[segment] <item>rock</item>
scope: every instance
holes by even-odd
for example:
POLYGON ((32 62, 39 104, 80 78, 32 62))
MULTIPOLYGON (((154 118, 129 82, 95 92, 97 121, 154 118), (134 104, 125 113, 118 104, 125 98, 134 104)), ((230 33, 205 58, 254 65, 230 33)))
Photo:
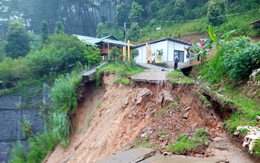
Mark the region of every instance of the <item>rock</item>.
POLYGON ((186 112, 183 116, 184 119, 188 119, 189 112, 186 112))
POLYGON ((188 107, 184 109, 185 112, 189 111, 191 108, 192 107, 188 107))
POLYGON ((248 150, 251 152, 253 148, 254 144, 255 141, 259 139, 260 139, 260 128, 256 127, 246 126, 238 126, 235 132, 234 131, 234 135, 240 135, 241 130, 245 130, 248 131, 244 138, 244 140, 242 146, 244 147, 248 147, 248 150))
POLYGON ((129 98, 127 96, 126 98, 123 102, 124 105, 128 105, 129 103, 129 98))
POLYGON ((157 99, 157 103, 163 103, 165 106, 173 102, 174 100, 173 96, 172 95, 169 91, 163 90, 161 92, 160 90, 158 101, 157 99))
POLYGON ((145 88, 143 88, 137 95, 135 102, 136 100, 136 104, 140 104, 142 100, 145 96, 152 95, 152 93, 149 89, 145 88))

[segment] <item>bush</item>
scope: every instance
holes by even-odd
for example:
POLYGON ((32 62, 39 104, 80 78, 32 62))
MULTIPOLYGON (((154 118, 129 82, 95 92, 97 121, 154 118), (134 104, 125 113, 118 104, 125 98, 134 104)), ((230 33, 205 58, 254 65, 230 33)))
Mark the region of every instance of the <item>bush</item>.
POLYGON ((35 77, 40 77, 48 74, 52 72, 66 72, 77 65, 75 64, 79 63, 83 65, 86 64, 90 66, 101 62, 102 58, 99 54, 99 50, 95 47, 90 46, 86 46, 86 44, 78 41, 75 36, 67 36, 63 34, 55 35, 50 37, 48 44, 44 46, 42 50, 32 51, 27 56, 31 70, 35 77))
POLYGON ((202 78, 208 80, 211 84, 218 83, 227 77, 230 81, 234 81, 236 84, 241 80, 247 80, 254 69, 259 68, 260 58, 260 43, 253 43, 250 38, 243 36, 237 37, 230 41, 226 41, 222 40, 220 44, 221 49, 217 51, 219 52, 207 63, 206 63, 198 74, 198 75, 202 75, 202 78))
POLYGON ((69 136, 71 128, 71 124, 70 119, 75 111, 75 110, 77 106, 77 94, 76 89, 82 79, 82 77, 78 75, 76 71, 74 71, 69 75, 70 74, 65 75, 61 75, 54 83, 54 85, 51 91, 51 95, 50 96, 53 103, 52 107, 53 115, 53 129, 57 135, 58 139, 61 143, 62 145, 66 147, 69 143, 69 136))
POLYGON ((25 78, 29 77, 29 68, 27 64, 27 60, 24 58, 19 57, 21 58, 13 59, 8 57, 4 57, 6 58, 1 62, 0 63, 0 80, 4 81, 3 82, 3 86, 8 88, 11 87, 16 86, 17 82, 22 79, 27 79, 25 78))
POLYGON ((78 75, 76 71, 74 71, 70 74, 62 75, 57 79, 55 80, 54 85, 52 88, 50 97, 53 103, 52 108, 54 109, 53 111, 57 112, 61 112, 66 113, 71 110, 73 113, 77 106, 77 94, 76 89, 82 79, 82 77, 78 75))
POLYGON ((69 137, 70 133, 71 125, 69 118, 68 119, 67 113, 55 113, 52 115, 53 121, 52 120, 53 127, 53 131, 55 134, 58 140, 59 141, 60 141, 63 146, 66 147, 69 145, 69 137))
POLYGON ((9 163, 31 163, 40 162, 45 158, 47 154, 51 152, 57 143, 57 139, 54 133, 55 132, 46 131, 41 135, 36 135, 28 139, 29 146, 28 151, 27 151, 21 143, 22 142, 18 141, 16 146, 11 150, 9 163))

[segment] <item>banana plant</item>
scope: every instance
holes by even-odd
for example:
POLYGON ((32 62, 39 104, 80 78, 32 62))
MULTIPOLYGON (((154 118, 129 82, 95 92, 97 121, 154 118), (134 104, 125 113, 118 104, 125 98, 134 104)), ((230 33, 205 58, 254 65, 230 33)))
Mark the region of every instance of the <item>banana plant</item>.
POLYGON ((196 53, 192 58, 192 59, 197 58, 201 58, 201 63, 204 63, 207 55, 211 54, 210 51, 214 45, 212 44, 215 43, 216 50, 218 51, 220 46, 219 45, 223 42, 230 41, 232 37, 235 32, 235 30, 233 30, 224 34, 220 37, 218 38, 214 32, 212 27, 211 24, 208 28, 208 34, 210 38, 208 39, 200 39, 200 40, 203 44, 203 46, 198 46, 198 42, 197 44, 193 39, 192 41, 193 47, 192 51, 196 53))

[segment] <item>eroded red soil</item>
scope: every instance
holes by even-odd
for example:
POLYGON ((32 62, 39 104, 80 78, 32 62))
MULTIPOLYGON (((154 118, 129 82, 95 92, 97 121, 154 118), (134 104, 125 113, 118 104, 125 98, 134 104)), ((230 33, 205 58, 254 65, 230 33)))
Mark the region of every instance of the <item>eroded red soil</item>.
MULTIPOLYGON (((133 144, 143 139, 142 135, 149 133, 149 138, 148 143, 157 144, 159 148, 159 152, 164 152, 164 149, 175 140, 178 135, 183 134, 193 134, 197 129, 204 128, 211 134, 211 140, 225 138, 221 125, 222 121, 220 116, 216 113, 218 109, 211 106, 206 106, 201 99, 201 94, 197 93, 201 88, 195 84, 185 85, 157 84, 141 83, 133 83, 129 86, 117 85, 113 84, 114 78, 113 74, 105 74, 103 80, 103 88, 96 89, 94 84, 89 83, 86 87, 85 100, 81 106, 77 108, 73 124, 74 132, 71 137, 69 146, 66 149, 58 145, 52 154, 46 158, 46 162, 55 163, 61 162, 78 163, 91 163, 110 155, 124 147, 133 144), (167 137, 158 137, 158 133, 167 131, 167 137), (170 107, 166 107, 174 103, 179 106, 170 107)), ((204 148, 193 152, 192 155, 209 156, 214 157, 214 150, 207 150, 204 148)))

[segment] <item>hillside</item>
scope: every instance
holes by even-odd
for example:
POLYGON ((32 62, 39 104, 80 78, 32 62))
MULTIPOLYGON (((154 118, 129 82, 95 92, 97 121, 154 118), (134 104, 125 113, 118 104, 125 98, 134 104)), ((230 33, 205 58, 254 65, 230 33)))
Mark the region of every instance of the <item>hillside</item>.
POLYGON ((255 161, 239 148, 240 139, 237 139, 235 145, 231 143, 230 139, 222 128, 222 120, 230 116, 235 107, 223 104, 212 96, 200 86, 196 84, 161 84, 137 83, 133 82, 129 85, 125 86, 121 84, 113 84, 115 76, 114 74, 105 74, 103 80, 103 87, 96 89, 94 83, 88 83, 85 87, 86 91, 81 105, 77 108, 73 123, 73 133, 70 138, 70 143, 68 147, 64 148, 59 144, 54 151, 45 158, 44 162, 56 163, 61 162, 79 163, 80 162, 91 163, 113 154, 123 148, 148 147, 156 149, 158 155, 165 153, 167 148, 174 142, 179 135, 186 134, 190 136, 200 129, 205 129, 209 134, 209 139, 193 150, 189 150, 182 154, 198 157, 219 158, 225 158, 231 163, 253 163, 255 161))

